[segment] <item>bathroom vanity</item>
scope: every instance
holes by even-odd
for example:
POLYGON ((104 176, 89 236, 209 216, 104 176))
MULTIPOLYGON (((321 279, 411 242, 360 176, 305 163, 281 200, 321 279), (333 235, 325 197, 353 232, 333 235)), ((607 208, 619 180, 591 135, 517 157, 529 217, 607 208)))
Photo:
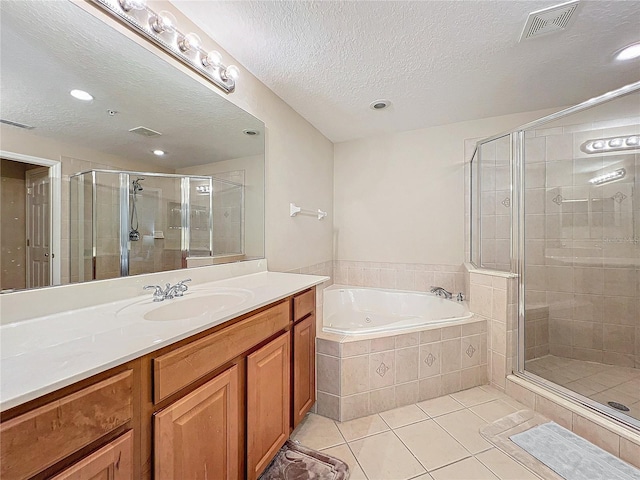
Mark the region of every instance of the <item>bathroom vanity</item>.
MULTIPOLYGON (((0 431, 1 441, 0 475, 3 479, 42 478, 70 479, 99 478, 127 479, 140 478, 171 479, 203 478, 226 479, 257 479, 315 401, 315 288, 325 277, 265 273, 286 280, 287 287, 269 289, 263 285, 246 289, 253 294, 241 307, 248 312, 233 316, 234 307, 209 317, 218 319, 211 326, 199 325, 199 332, 170 343, 169 334, 150 351, 116 366, 22 403, 4 401, 0 431)), ((201 292, 193 294, 189 303, 179 299, 159 302, 162 306, 153 306, 147 298, 124 308, 147 309, 151 330, 181 320, 165 320, 160 313, 162 308, 187 311, 201 292)), ((21 398, 38 395, 36 389, 21 398)), ((72 354, 67 362, 75 362, 72 354)))

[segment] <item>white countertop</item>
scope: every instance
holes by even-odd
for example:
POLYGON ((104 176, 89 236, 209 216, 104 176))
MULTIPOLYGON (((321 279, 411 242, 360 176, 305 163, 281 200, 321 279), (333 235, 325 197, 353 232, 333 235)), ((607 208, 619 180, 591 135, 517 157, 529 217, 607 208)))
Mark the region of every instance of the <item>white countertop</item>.
POLYGON ((150 293, 134 298, 31 319, 0 326, 0 411, 6 410, 154 351, 325 281, 329 277, 269 272, 262 272, 192 286, 184 297, 153 303, 150 293), (175 304, 211 293, 224 292, 226 289, 235 289, 243 294, 243 303, 216 311, 210 311, 191 318, 176 320, 147 320, 142 316, 154 309, 175 304))

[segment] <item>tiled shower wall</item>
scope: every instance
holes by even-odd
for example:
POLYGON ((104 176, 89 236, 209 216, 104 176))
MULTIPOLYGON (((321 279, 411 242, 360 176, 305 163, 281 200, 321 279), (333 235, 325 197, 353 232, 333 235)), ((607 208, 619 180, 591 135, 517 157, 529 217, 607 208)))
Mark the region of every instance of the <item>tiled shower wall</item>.
MULTIPOLYGON (((623 366, 640 368, 640 202, 639 191, 640 155, 620 153, 603 155, 585 154, 579 147, 587 140, 639 133, 638 118, 618 119, 617 126, 582 124, 527 132, 525 149, 526 189, 526 287, 527 305, 536 308, 549 307, 549 352, 554 355, 623 366), (591 177, 624 167, 628 175, 622 180, 600 186, 589 184, 591 177)), ((539 351, 528 347, 526 354, 528 359, 539 356, 539 351)), ((525 338, 538 335, 526 328, 525 338)))
MULTIPOLYGON (((526 223, 527 306, 525 334, 526 358, 531 359, 550 353, 572 358, 640 368, 640 220, 640 154, 588 155, 579 150, 585 140, 640 133, 638 118, 623 118, 611 123, 573 125, 528 132, 525 139, 526 223), (627 172, 625 179, 604 186, 593 186, 588 182, 592 176, 624 167, 627 172)), ((495 177, 485 175, 487 193, 483 198, 483 243, 489 242, 490 248, 482 248, 485 267, 493 267, 492 245, 505 238, 504 221, 509 217, 496 215, 501 205, 497 180, 506 178, 501 169, 500 142, 495 142, 496 160, 492 158, 492 150, 488 148, 489 171, 494 171, 495 177)), ((477 139, 465 141, 466 177, 465 203, 466 253, 470 259, 471 221, 469 206, 469 164, 477 139)), ((505 242, 502 253, 509 252, 505 242)))

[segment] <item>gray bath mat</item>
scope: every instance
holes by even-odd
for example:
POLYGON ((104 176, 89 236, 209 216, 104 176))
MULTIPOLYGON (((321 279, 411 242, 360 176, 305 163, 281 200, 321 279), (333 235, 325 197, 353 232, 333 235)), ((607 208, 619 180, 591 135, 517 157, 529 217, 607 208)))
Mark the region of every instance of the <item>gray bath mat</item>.
POLYGON ((549 422, 511 436, 511 440, 567 480, 592 480, 597 479, 620 480, 640 480, 640 471, 554 422, 549 422))
POLYGON ((262 480, 348 480, 349 476, 349 469, 347 464, 336 458, 308 448, 290 441, 287 441, 266 470, 259 479, 262 480))

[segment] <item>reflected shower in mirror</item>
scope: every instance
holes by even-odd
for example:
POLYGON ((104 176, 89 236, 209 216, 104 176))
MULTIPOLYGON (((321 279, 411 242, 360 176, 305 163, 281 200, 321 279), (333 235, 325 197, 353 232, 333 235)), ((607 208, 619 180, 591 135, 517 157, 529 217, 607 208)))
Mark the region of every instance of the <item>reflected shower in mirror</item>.
POLYGON ((22 200, 18 204, 34 204, 26 213, 16 226, 6 201, 2 208, 2 270, 0 290, 20 289, 264 257, 264 124, 235 105, 197 75, 168 63, 165 55, 142 39, 136 41, 113 28, 95 6, 64 1, 8 1, 0 3, 2 73, 0 89, 2 104, 0 131, 3 163, 0 167, 3 193, 22 200), (40 172, 42 188, 50 188, 36 200, 26 173, 35 182, 34 172, 40 172), (71 90, 84 90, 86 101, 72 95, 71 90))

